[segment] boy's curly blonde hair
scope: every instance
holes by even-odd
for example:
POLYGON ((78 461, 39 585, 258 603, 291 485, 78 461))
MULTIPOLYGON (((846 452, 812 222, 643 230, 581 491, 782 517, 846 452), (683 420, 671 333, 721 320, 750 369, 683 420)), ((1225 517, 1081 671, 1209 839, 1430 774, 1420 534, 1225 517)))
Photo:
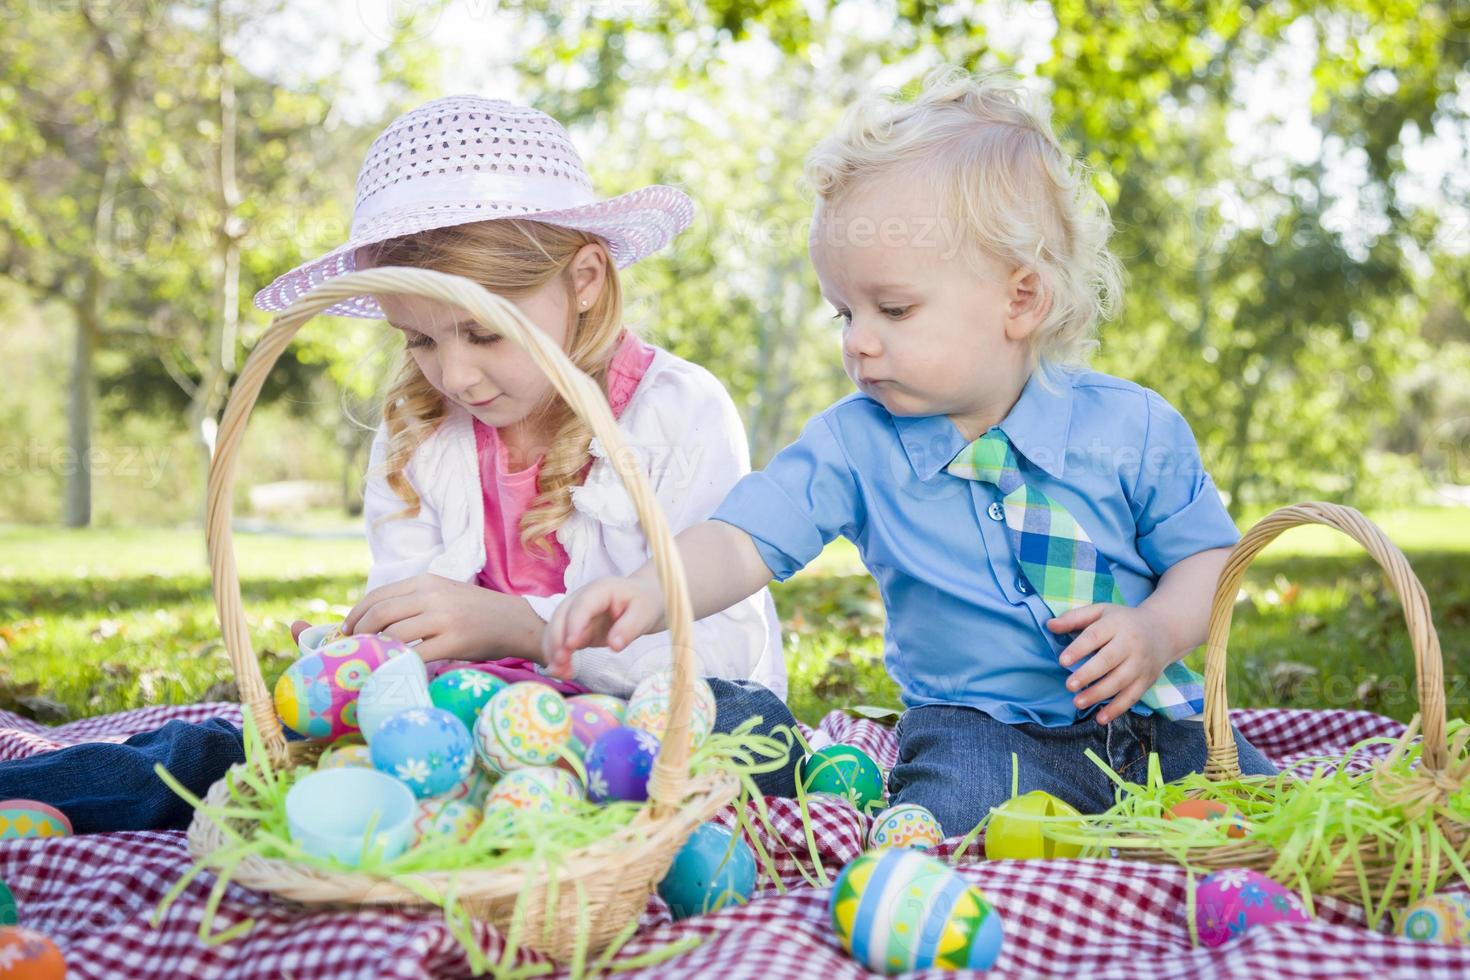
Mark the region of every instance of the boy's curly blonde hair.
MULTIPOLYGON (((605 388, 607 371, 622 337, 622 293, 615 265, 609 256, 605 286, 590 308, 578 311, 568 266, 584 245, 606 243, 589 233, 525 219, 495 219, 431 230, 365 247, 359 258, 359 266, 412 266, 466 277, 508 298, 533 292, 559 278, 565 286, 573 312, 565 349, 572 362, 605 388)), ((537 411, 551 438, 537 476, 538 495, 519 523, 522 545, 549 555, 550 537, 572 513, 571 493, 590 461, 591 428, 554 392, 537 411)), ((444 400, 419 369, 410 351, 405 348, 385 398, 383 416, 389 441, 385 468, 387 485, 405 502, 405 508, 383 520, 417 516, 421 500, 405 474, 416 449, 436 430, 446 416, 444 400)))
POLYGON ((864 180, 897 172, 928 178, 939 195, 941 224, 948 235, 958 231, 960 243, 1009 265, 1036 270, 1051 306, 1031 344, 1033 363, 1081 367, 1095 347, 1098 323, 1115 315, 1123 297, 1122 267, 1107 246, 1113 228, 1108 207, 1092 186, 1086 168, 1063 150, 1051 128, 1049 107, 1034 101, 1014 76, 1003 73, 973 75, 950 66, 930 74, 915 100, 872 96, 851 107, 837 130, 814 149, 806 162, 806 178, 822 202, 835 202, 864 180))

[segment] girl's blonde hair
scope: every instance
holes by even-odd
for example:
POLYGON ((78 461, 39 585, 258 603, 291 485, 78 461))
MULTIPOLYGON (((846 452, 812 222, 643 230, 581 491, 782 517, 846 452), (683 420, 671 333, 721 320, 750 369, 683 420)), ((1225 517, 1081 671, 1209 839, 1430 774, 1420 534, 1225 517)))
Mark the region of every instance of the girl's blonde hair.
MULTIPOLYGON (((565 350, 572 362, 605 388, 606 373, 622 336, 622 294, 615 265, 608 256, 606 282, 598 298, 585 310, 578 309, 569 267, 578 250, 591 243, 606 248, 605 241, 589 233, 524 219, 496 219, 430 230, 365 247, 359 254, 359 266, 413 266, 466 277, 509 299, 538 290, 559 277, 563 281, 573 313, 565 350)), ((554 392, 534 413, 552 435, 538 473, 536 498, 519 523, 522 545, 550 554, 550 537, 572 512, 571 493, 590 461, 591 428, 554 392)), ((385 467, 387 483, 407 506, 384 520, 417 516, 421 501, 405 474, 416 449, 435 431, 446 415, 443 397, 422 374, 409 350, 405 349, 385 397, 383 416, 389 440, 385 467)))
POLYGON ((931 73, 913 102, 872 95, 851 108, 835 133, 823 140, 808 157, 805 176, 823 202, 835 202, 863 180, 898 173, 927 177, 939 194, 940 228, 944 241, 980 251, 1010 265, 1035 269, 1052 304, 1032 343, 1033 362, 1062 366, 1084 364, 1095 346, 1098 323, 1115 315, 1123 297, 1122 268, 1106 244, 1113 230, 1108 207, 1091 184, 1086 168, 1063 150, 1051 128, 1048 106, 1035 104, 1015 77, 1001 73, 974 75, 949 66, 931 73))

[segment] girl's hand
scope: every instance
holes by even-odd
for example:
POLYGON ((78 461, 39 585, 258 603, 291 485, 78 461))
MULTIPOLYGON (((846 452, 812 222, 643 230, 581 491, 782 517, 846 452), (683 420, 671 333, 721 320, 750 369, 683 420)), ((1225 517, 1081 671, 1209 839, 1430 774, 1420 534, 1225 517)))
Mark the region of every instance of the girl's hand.
POLYGON ((609 578, 595 581, 570 594, 556 609, 543 634, 543 660, 554 675, 564 678, 570 676, 572 652, 585 647, 606 646, 618 652, 638 637, 661 629, 665 603, 661 588, 640 578, 609 578))
POLYGON ((367 593, 344 618, 343 629, 346 634, 383 633, 406 644, 421 640, 414 650, 425 662, 446 659, 479 660, 495 658, 496 636, 505 626, 506 616, 527 614, 529 607, 519 597, 509 596, 468 583, 454 581, 437 575, 425 574, 386 585, 367 593), (514 610, 506 608, 510 602, 521 608, 514 610))
POLYGON ((1080 693, 1073 699, 1077 709, 1083 710, 1104 700, 1112 699, 1095 717, 1100 724, 1107 724, 1127 711, 1159 678, 1167 666, 1178 657, 1169 644, 1167 631, 1148 609, 1108 603, 1100 603, 1078 608, 1048 621, 1048 628, 1057 633, 1083 632, 1061 652, 1060 663, 1066 667, 1090 657, 1067 681, 1067 690, 1080 693))

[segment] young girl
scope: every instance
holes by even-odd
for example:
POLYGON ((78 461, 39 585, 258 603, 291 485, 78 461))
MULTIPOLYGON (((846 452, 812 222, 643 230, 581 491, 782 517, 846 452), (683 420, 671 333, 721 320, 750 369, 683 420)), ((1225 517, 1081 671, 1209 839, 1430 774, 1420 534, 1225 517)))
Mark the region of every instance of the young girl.
MULTIPOLYGON (((841 321, 844 366, 859 390, 819 415, 763 471, 744 476, 713 517, 679 535, 697 616, 722 608, 798 571, 839 534, 853 541, 879 584, 887 608, 886 662, 907 708, 898 725, 899 759, 889 781, 891 802, 925 804, 950 835, 965 833, 1011 793, 1012 753, 1019 759, 1020 789, 1043 789, 1092 812, 1112 805, 1112 783, 1084 754, 1089 747, 1126 779, 1142 782, 1154 751, 1168 780, 1204 766, 1199 680, 1177 662, 1204 639, 1213 587, 1237 532, 1204 468, 1186 421, 1155 392, 1081 367, 1099 321, 1120 298, 1121 275, 1106 243, 1111 230, 1105 206, 1019 89, 1001 79, 936 75, 913 103, 867 102, 808 159, 808 175, 818 194, 809 250, 820 286, 841 321)), ((663 595, 650 566, 632 575, 590 584, 560 606, 545 637, 547 659, 558 666, 585 642, 619 649, 662 624, 663 595)), ((1236 734, 1245 773, 1275 772, 1267 760, 1236 734)))
MULTIPOLYGON (((574 415, 523 350, 473 321, 465 311, 429 299, 395 296, 359 296, 331 308, 333 314, 386 318, 404 337, 405 349, 385 402, 364 496, 372 563, 367 591, 342 624, 348 633, 386 632, 427 661, 474 660, 511 679, 558 680, 542 674, 542 631, 569 590, 602 576, 632 573, 650 554, 630 499, 586 423, 574 415)), ((678 190, 656 186, 599 201, 562 126, 543 113, 502 101, 463 96, 438 99, 397 119, 372 145, 360 174, 350 242, 276 280, 255 298, 261 310, 279 311, 324 279, 365 266, 414 266, 465 276, 508 298, 604 388, 620 426, 676 531, 704 520, 750 466, 742 423, 727 393, 708 371, 643 342, 623 327, 619 270, 661 248, 690 223, 692 203, 678 190)), ((66 812, 78 832, 185 826, 192 813, 152 772, 159 761, 198 794, 243 757, 239 731, 217 720, 200 726, 176 722, 118 745, 81 745, 0 766, 0 796, 39 799, 66 812)), ((783 700, 786 688, 779 624, 768 590, 753 593, 695 622, 697 665, 714 690, 721 732, 759 714, 761 731, 795 723, 783 700)), ((584 649, 563 666, 566 692, 590 690, 627 697, 639 680, 671 663, 666 633, 612 651, 584 649)), ((793 793, 791 765, 757 780, 770 793, 793 793)))

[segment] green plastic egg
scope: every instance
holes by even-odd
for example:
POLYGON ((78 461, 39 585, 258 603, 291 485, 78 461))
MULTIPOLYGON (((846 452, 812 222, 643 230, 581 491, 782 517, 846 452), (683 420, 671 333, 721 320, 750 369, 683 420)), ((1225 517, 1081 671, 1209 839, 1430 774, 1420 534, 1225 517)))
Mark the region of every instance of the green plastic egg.
POLYGON ((1079 812, 1067 803, 1043 791, 1035 790, 1010 800, 996 808, 986 829, 985 851, 990 860, 1065 858, 1080 856, 1083 849, 1082 845, 1058 841, 1043 832, 1050 828, 1060 828, 1066 821, 1042 818, 1070 817, 1080 820, 1079 812))
POLYGON ((867 754, 852 746, 838 744, 825 747, 814 752, 803 761, 801 768, 802 784, 807 793, 821 793, 839 796, 849 800, 860 811, 865 811, 883 798, 884 788, 883 778, 879 767, 867 754))
POLYGON ((900 848, 862 854, 844 867, 829 895, 830 924, 845 950, 868 969, 889 975, 928 968, 983 970, 995 964, 1004 938, 1001 919, 980 891, 944 863, 915 850, 900 848))

